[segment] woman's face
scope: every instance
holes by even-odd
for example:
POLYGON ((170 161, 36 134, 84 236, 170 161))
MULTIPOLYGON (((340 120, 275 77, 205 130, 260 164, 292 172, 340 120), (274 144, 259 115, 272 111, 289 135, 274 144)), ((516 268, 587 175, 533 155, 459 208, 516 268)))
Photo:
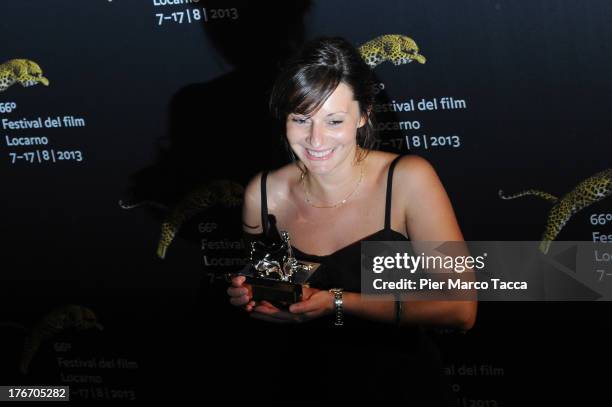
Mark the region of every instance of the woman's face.
POLYGON ((356 144, 357 128, 365 124, 365 119, 360 116, 359 106, 357 101, 353 99, 352 89, 347 85, 341 82, 320 108, 309 116, 292 113, 288 115, 286 124, 287 138, 291 149, 308 170, 315 173, 325 174, 344 163, 351 163, 355 156, 356 150, 356 144))

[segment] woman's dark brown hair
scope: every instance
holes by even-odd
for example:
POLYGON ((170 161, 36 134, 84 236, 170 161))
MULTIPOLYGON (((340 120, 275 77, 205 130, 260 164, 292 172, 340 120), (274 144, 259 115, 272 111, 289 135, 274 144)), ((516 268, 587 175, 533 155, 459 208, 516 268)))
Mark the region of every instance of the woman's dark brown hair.
MULTIPOLYGON (((342 81, 352 89, 355 99, 358 103, 361 115, 367 118, 366 124, 357 129, 357 143, 364 149, 357 149, 362 152, 372 148, 375 140, 374 116, 369 114, 375 99, 375 81, 372 71, 362 58, 359 52, 352 44, 342 37, 318 37, 304 44, 300 50, 285 64, 272 89, 269 105, 272 115, 284 124, 290 113, 309 115, 320 107, 342 81)), ((285 135, 283 139, 290 155, 295 158, 289 146, 285 135)), ((360 161, 366 155, 356 158, 360 161)))

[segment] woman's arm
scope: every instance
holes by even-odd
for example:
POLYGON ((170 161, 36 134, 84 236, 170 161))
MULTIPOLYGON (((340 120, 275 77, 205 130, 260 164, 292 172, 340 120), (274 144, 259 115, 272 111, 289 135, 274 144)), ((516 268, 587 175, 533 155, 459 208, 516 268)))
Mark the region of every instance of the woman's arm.
POLYGON ((263 226, 261 223, 261 181, 262 173, 257 173, 249 182, 245 188, 242 211, 243 231, 250 234, 258 234, 263 232, 263 226))
MULTIPOLYGON (((408 325, 413 324, 451 327, 466 331, 474 326, 476 314, 475 301, 435 301, 402 301, 401 311, 399 319, 401 325, 408 325)), ((390 297, 389 301, 375 300, 364 300, 361 293, 343 292, 343 312, 366 319, 390 323, 396 323, 396 308, 395 301, 390 297)), ((323 290, 314 290, 310 298, 290 306, 289 311, 302 317, 299 321, 311 319, 330 314, 334 312, 334 298, 332 294, 323 290)), ((255 307, 255 310, 272 317, 277 316, 287 320, 287 315, 277 313, 278 309, 269 305, 255 307)))
MULTIPOLYGON (((450 200, 437 174, 428 161, 421 157, 412 155, 401 159, 397 166, 397 179, 395 191, 400 195, 404 210, 406 231, 412 242, 426 242, 465 241, 459 226, 450 200)), ((453 325, 465 330, 472 328, 475 322, 477 311, 477 301, 408 301, 403 303, 402 321, 429 324, 453 325)))
MULTIPOLYGON (((259 173, 250 180, 245 189, 242 210, 242 218, 244 237, 246 243, 248 243, 248 236, 263 233, 263 227, 261 220, 261 178, 262 174, 259 173)), ((231 284, 227 291, 230 298, 230 303, 235 306, 240 306, 249 312, 253 311, 256 304, 252 299, 252 291, 250 285, 244 283, 246 277, 242 276, 233 276, 231 280, 231 284)))

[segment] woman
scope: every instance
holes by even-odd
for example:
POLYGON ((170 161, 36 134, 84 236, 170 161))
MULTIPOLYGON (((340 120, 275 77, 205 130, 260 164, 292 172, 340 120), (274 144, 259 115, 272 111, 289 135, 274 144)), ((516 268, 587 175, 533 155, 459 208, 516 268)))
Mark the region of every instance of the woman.
MULTIPOLYGON (((375 332, 365 328, 397 325, 417 327, 425 325, 448 326, 468 331, 475 323, 476 303, 472 301, 364 301, 360 294, 360 242, 364 240, 386 240, 463 241, 462 235, 448 197, 435 171, 425 159, 414 155, 406 156, 371 150, 374 133, 371 113, 375 92, 373 74, 354 47, 341 37, 322 37, 307 43, 285 68, 275 83, 270 102, 272 113, 286 124, 286 140, 294 162, 269 173, 260 173, 253 178, 246 188, 243 211, 244 232, 250 235, 266 234, 270 226, 268 215, 274 215, 278 230, 288 230, 296 258, 318 262, 324 265, 313 277, 309 288, 304 289, 302 301, 282 310, 265 301, 254 302, 243 277, 233 277, 228 293, 232 304, 245 309, 252 317, 278 323, 299 323, 308 328, 315 320, 331 326, 338 318, 345 319, 343 328, 359 326, 364 334, 375 332)), ((351 330, 352 338, 359 331, 351 330)))

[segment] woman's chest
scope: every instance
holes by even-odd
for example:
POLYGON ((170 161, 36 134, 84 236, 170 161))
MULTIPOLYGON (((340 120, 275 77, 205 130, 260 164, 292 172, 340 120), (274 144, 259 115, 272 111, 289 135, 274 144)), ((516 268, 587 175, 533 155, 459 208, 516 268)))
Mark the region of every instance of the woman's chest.
POLYGON ((291 244, 303 253, 321 256, 332 254, 362 239, 371 235, 384 228, 384 204, 356 205, 346 205, 342 208, 307 208, 297 205, 275 212, 278 229, 287 231, 291 239, 291 244))

